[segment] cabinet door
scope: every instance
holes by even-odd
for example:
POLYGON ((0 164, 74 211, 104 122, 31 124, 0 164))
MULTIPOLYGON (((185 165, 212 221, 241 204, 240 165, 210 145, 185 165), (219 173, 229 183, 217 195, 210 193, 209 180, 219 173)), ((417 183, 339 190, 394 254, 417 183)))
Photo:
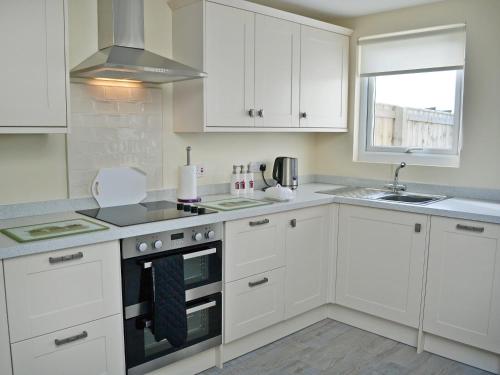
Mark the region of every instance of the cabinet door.
POLYGON ((333 230, 331 222, 331 209, 328 205, 295 211, 287 213, 286 244, 285 315, 289 318, 322 305, 326 303, 326 297, 328 281, 327 276, 329 263, 328 252, 332 249, 330 234, 333 230))
POLYGON ((34 375, 121 375, 125 374, 123 330, 122 315, 116 315, 108 318, 99 320, 17 343, 12 345, 12 354, 14 371, 15 375, 34 375))
POLYGON ((282 321, 284 317, 284 268, 280 268, 275 270, 252 276, 248 278, 225 284, 225 343, 227 343, 282 321))
POLYGON ((326 127, 347 128, 347 105, 349 37, 306 26, 301 26, 301 61, 300 84, 300 127, 310 127, 321 128, 326 127))
POLYGON ((453 219, 432 217, 424 317, 424 331, 500 354, 500 225, 464 221, 453 219))
POLYGON ((254 29, 255 15, 251 12, 240 10, 235 8, 207 2, 206 7, 206 70, 208 74, 206 81, 206 116, 207 126, 214 127, 254 127, 254 118, 248 112, 254 108, 254 29))
POLYGON ((0 5, 0 40, 3 52, 0 61, 0 81, 2 85, 0 92, 0 126, 9 127, 17 126, 22 127, 34 127, 38 126, 53 127, 66 127, 66 81, 67 75, 65 57, 65 13, 63 0, 1 0, 0 5))
POLYGON ((0 261, 0 374, 5 375, 12 375, 11 359, 9 337, 8 327, 7 320, 7 310, 5 300, 4 276, 3 273, 3 263, 4 262, 0 261))
POLYGON ((272 215, 264 216, 228 222, 225 225, 225 281, 232 281, 284 266, 285 264, 285 247, 284 224, 284 217, 278 213, 272 215))
POLYGON ((418 327, 420 311, 428 221, 428 216, 393 211, 345 205, 341 205, 339 218, 338 258, 336 303, 370 314, 413 327, 418 327))
POLYGON ((299 127, 299 83, 300 61, 300 25, 292 22, 257 14, 256 18, 255 41, 255 106, 257 113, 255 127, 299 127))
POLYGON ((119 313, 121 312, 121 279, 119 241, 105 243, 5 260, 5 278, 11 342, 15 342, 119 313))

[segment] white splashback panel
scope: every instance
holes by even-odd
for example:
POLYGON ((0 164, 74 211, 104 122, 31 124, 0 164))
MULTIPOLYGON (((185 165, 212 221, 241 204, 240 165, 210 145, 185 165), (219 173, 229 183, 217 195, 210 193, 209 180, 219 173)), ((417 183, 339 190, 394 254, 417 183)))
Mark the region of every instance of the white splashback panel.
POLYGON ((138 168, 147 174, 147 190, 161 189, 163 184, 162 115, 162 91, 158 88, 108 86, 71 83, 71 102, 72 112, 71 132, 68 136, 68 173, 70 198, 90 197, 92 182, 100 169, 126 166, 138 168))

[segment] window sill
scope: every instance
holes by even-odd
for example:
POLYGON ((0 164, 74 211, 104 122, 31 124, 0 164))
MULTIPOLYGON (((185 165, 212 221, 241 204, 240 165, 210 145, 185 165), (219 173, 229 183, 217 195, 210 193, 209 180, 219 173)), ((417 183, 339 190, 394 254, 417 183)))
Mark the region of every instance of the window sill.
POLYGON ((390 164, 397 164, 403 161, 411 165, 429 166, 436 167, 447 167, 456 168, 460 167, 460 155, 427 154, 411 153, 413 154, 390 152, 376 152, 360 151, 359 154, 354 156, 353 160, 356 162, 377 163, 390 164))

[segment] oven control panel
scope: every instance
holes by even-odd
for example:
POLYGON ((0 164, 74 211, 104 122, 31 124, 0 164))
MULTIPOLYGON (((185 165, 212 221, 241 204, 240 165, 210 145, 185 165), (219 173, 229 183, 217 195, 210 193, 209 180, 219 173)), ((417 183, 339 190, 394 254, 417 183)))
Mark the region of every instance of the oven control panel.
POLYGON ((122 241, 122 258, 125 259, 137 257, 144 255, 157 253, 165 251, 173 250, 209 242, 217 241, 222 239, 222 223, 215 223, 200 226, 162 232, 124 239, 122 241))

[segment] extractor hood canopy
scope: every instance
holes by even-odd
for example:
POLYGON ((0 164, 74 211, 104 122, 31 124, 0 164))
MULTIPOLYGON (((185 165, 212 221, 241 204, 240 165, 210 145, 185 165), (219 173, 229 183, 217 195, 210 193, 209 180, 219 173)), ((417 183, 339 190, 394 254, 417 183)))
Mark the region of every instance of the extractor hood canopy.
POLYGON ((71 71, 71 77, 117 80, 136 81, 152 83, 165 83, 207 77, 206 73, 148 51, 144 49, 144 0, 98 0, 98 21, 99 51, 88 58, 71 71))

